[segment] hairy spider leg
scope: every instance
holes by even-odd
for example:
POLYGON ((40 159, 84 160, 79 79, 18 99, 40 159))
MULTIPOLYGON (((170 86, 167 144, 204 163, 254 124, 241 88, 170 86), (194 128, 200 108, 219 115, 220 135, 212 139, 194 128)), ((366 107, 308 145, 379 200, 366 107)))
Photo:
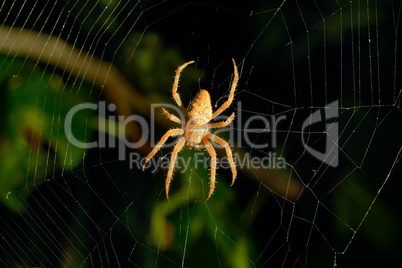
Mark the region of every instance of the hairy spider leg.
POLYGON ((209 128, 222 128, 228 126, 234 119, 235 115, 234 111, 229 118, 225 121, 217 122, 209 124, 209 128))
POLYGON ((234 92, 236 88, 239 78, 239 76, 236 64, 233 58, 232 59, 234 67, 234 77, 232 83, 231 89, 228 98, 228 100, 223 103, 220 108, 215 111, 212 115, 212 116, 211 120, 217 117, 218 116, 225 110, 230 106, 234 98, 234 92))
POLYGON ((216 153, 212 145, 206 135, 206 137, 203 138, 203 142, 207 151, 211 158, 211 166, 210 189, 207 198, 204 200, 207 201, 211 196, 215 188, 216 176, 216 172, 217 160, 216 153))
POLYGON ((172 179, 174 168, 176 164, 177 155, 182 149, 184 145, 186 140, 185 137, 181 137, 175 146, 172 153, 166 180, 165 179, 165 184, 166 198, 169 199, 169 194, 168 196, 171 181, 172 179))
POLYGON ((214 141, 220 145, 225 148, 227 156, 228 156, 229 164, 231 168, 232 176, 232 181, 230 185, 231 186, 234 184, 237 174, 236 166, 234 162, 232 152, 228 142, 218 136, 214 135, 215 134, 210 134, 209 136, 212 141, 214 141))
POLYGON ((162 107, 161 106, 161 111, 165 116, 166 117, 170 120, 179 124, 183 124, 183 122, 175 115, 170 113, 165 109, 162 107))
POLYGON ((147 156, 143 166, 142 169, 144 171, 146 165, 149 161, 159 150, 164 144, 169 137, 174 136, 178 136, 183 134, 185 132, 181 129, 177 128, 173 129, 171 129, 166 132, 161 138, 160 140, 150 153, 147 156))
POLYGON ((190 61, 186 63, 185 63, 177 68, 174 83, 172 89, 172 95, 175 101, 187 119, 188 117, 188 113, 187 109, 183 106, 179 93, 177 93, 177 91, 179 83, 180 74, 185 67, 190 64, 194 63, 194 61, 190 61))

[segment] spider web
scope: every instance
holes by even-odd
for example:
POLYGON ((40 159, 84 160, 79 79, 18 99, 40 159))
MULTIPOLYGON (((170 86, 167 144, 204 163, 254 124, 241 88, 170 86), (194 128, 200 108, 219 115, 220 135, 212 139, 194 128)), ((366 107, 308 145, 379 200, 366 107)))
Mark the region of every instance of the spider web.
MULTIPOLYGON (((5 0, 0 4, 0 85, 1 132, 0 141, 0 264, 7 267, 33 266, 108 267, 317 267, 395 266, 400 263, 399 250, 401 216, 398 198, 401 170, 401 55, 398 39, 402 5, 400 1, 357 0, 305 1, 152 1, 27 1, 5 0), (227 99, 233 76, 231 57, 235 59, 240 75, 234 102, 224 113, 224 119, 235 111, 236 120, 218 135, 230 141, 237 163, 238 177, 231 188, 231 170, 221 165, 217 171, 217 187, 210 200, 204 202, 209 186, 209 158, 206 152, 185 149, 181 152, 170 190, 170 199, 165 198, 164 181, 174 139, 155 156, 157 166, 143 171, 135 160, 146 155, 166 130, 177 126, 159 115, 158 104, 175 113, 170 93, 176 67, 190 60, 196 61, 182 72, 179 90, 185 107, 201 88, 209 90, 214 111, 227 99), (73 118, 68 116, 72 108, 89 103, 96 104, 98 109, 81 109, 73 118), (123 140, 133 142, 144 141, 142 145, 131 148, 123 140), (123 119, 135 115, 122 132, 123 119), (72 137, 87 144, 83 147, 75 146, 72 137), (70 123, 72 131, 65 130, 70 123)), ((224 149, 217 148, 219 158, 225 158, 224 149)))

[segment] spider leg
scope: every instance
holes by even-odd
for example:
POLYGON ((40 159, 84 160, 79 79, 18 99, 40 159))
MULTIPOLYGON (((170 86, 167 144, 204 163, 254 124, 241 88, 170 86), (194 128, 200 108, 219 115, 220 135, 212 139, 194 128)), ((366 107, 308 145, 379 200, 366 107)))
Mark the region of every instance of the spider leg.
POLYGON ((232 115, 225 121, 218 122, 209 124, 209 128, 222 128, 227 126, 234 120, 235 114, 236 113, 232 113, 232 115))
POLYGON ((142 168, 143 172, 145 168, 145 167, 148 162, 159 150, 164 144, 169 137, 174 136, 182 135, 185 132, 181 129, 177 128, 173 129, 171 129, 166 132, 161 138, 160 140, 150 153, 148 155, 146 158, 142 168))
POLYGON ((165 109, 162 107, 161 108, 161 112, 170 120, 179 124, 183 124, 183 122, 175 115, 170 113, 165 109))
POLYGON ((190 64, 194 63, 194 61, 190 61, 186 63, 185 63, 177 68, 173 86, 172 89, 172 95, 175 101, 187 119, 188 117, 188 113, 187 109, 183 106, 179 93, 177 93, 178 86, 179 82, 180 74, 185 67, 190 64))
POLYGON ((215 118, 218 116, 225 110, 230 106, 234 98, 234 92, 236 88, 239 78, 239 76, 236 64, 234 60, 235 59, 232 59, 234 67, 234 77, 232 83, 231 89, 228 98, 228 100, 223 103, 220 108, 219 108, 212 114, 212 118, 211 119, 215 118))
POLYGON ((169 189, 173 174, 174 169, 176 162, 178 152, 182 149, 184 145, 186 140, 185 137, 181 137, 175 146, 172 153, 166 180, 165 179, 165 184, 166 198, 169 199, 168 192, 169 194, 169 189))
POLYGON ((210 189, 207 198, 204 200, 206 201, 209 199, 213 192, 215 188, 216 176, 216 170, 217 162, 216 153, 213 147, 213 146, 207 138, 208 137, 204 137, 203 140, 203 142, 208 153, 211 157, 211 172, 210 185, 210 189))
POLYGON ((225 148, 227 156, 228 156, 229 164, 231 168, 232 174, 232 182, 230 186, 232 186, 233 185, 236 178, 237 174, 236 166, 234 162, 232 152, 230 147, 228 143, 223 139, 215 135, 211 134, 210 134, 209 138, 225 148))

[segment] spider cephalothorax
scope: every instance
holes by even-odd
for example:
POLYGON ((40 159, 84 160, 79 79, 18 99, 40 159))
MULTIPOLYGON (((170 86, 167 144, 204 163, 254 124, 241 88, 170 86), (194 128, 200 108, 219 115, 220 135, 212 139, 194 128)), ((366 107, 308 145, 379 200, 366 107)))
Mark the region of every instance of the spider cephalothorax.
MULTIPOLYGON (((211 158, 211 170, 210 189, 207 197, 205 200, 209 199, 213 192, 215 187, 216 166, 217 164, 216 153, 210 141, 211 140, 224 147, 226 151, 233 176, 231 185, 233 185, 237 173, 230 146, 225 140, 209 132, 209 128, 220 128, 228 126, 234 120, 234 113, 225 121, 214 123, 208 123, 218 116, 229 107, 233 100, 236 87, 239 77, 235 61, 232 59, 234 67, 234 75, 228 100, 223 103, 220 108, 213 112, 212 108, 210 95, 207 90, 200 90, 193 99, 189 106, 188 111, 183 105, 177 90, 181 71, 188 65, 195 62, 191 61, 182 65, 176 70, 176 74, 172 90, 172 94, 175 101, 185 116, 186 120, 182 128, 177 128, 171 129, 164 134, 158 143, 147 156, 143 166, 143 170, 148 162, 163 145, 170 136, 176 136, 183 135, 176 144, 173 150, 167 176, 165 183, 166 191, 166 196, 168 199, 169 188, 178 152, 182 149, 185 143, 189 149, 193 147, 198 150, 204 145, 211 158)), ((170 120, 179 124, 183 123, 178 117, 168 112, 162 106, 161 111, 170 120)))

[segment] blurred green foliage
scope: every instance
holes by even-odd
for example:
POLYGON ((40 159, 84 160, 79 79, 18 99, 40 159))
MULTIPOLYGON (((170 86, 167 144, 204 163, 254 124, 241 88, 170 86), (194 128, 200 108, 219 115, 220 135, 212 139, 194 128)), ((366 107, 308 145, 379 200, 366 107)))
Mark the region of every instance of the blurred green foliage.
MULTIPOLYGON (((56 72, 48 73, 33 63, 24 59, 1 56, 0 83, 2 97, 1 102, 2 111, 0 119, 1 124, 0 131, 0 202, 12 211, 23 211, 26 205, 26 200, 21 200, 22 196, 13 192, 28 187, 36 186, 62 171, 71 171, 83 160, 84 149, 70 145, 64 130, 64 118, 69 110, 75 105, 89 100, 88 91, 85 84, 66 84, 56 72)), ((95 111, 85 111, 85 116, 76 115, 71 123, 73 134, 77 139, 84 141, 92 136, 93 130, 87 120, 95 117, 95 111)))

